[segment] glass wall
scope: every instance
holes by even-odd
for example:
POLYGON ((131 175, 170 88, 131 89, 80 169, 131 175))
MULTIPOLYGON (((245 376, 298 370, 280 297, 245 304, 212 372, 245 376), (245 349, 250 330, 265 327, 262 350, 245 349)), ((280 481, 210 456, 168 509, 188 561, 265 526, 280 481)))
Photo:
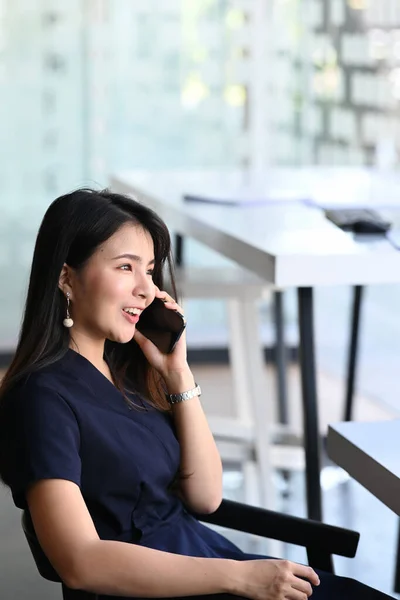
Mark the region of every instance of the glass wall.
POLYGON ((86 78, 82 47, 83 16, 78 0, 68 2, 68 8, 63 8, 61 2, 8 1, 2 0, 0 4, 0 136, 1 142, 0 181, 1 214, 0 227, 0 345, 6 350, 13 344, 19 323, 29 265, 31 260, 35 235, 45 208, 53 197, 83 181, 87 164, 85 98, 82 85, 86 78))
POLYGON ((276 29, 280 32, 275 38, 273 63, 275 76, 272 85, 275 104, 274 146, 277 150, 274 158, 280 163, 291 164, 301 163, 329 165, 376 165, 386 168, 398 165, 400 144, 399 104, 400 100, 400 3, 396 0, 276 0, 276 29))
POLYGON ((0 349, 7 350, 15 345, 35 235, 45 209, 55 197, 81 185, 106 186, 112 170, 140 167, 207 166, 241 163, 245 150, 246 86, 243 64, 246 60, 246 15, 234 2, 219 0, 182 2, 175 0, 137 2, 129 0, 0 0, 0 134, 2 153, 0 164, 1 215, 0 230, 0 349))

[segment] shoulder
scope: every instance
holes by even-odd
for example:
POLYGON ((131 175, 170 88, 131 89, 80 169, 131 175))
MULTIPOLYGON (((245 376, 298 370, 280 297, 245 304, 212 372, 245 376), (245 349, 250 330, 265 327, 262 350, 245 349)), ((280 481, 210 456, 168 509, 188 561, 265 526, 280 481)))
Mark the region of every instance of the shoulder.
POLYGON ((69 357, 66 355, 60 359, 28 375, 23 381, 20 386, 20 393, 29 394, 46 390, 51 391, 65 397, 67 391, 75 388, 79 381, 74 371, 71 367, 69 357))
POLYGON ((73 389, 73 382, 66 375, 57 363, 39 370, 28 375, 15 385, 10 391, 6 393, 1 402, 3 416, 7 416, 10 418, 25 418, 32 419, 36 415, 46 412, 54 416, 57 413, 66 415, 74 413, 74 406, 70 399, 74 397, 74 393, 68 395, 67 391, 73 389))
POLYGON ((27 402, 33 403, 42 397, 57 399, 65 402, 73 407, 82 396, 91 392, 85 384, 85 380, 77 370, 73 358, 68 351, 66 354, 57 360, 25 376, 10 392, 6 393, 5 400, 7 404, 9 399, 15 401, 23 403, 27 402))

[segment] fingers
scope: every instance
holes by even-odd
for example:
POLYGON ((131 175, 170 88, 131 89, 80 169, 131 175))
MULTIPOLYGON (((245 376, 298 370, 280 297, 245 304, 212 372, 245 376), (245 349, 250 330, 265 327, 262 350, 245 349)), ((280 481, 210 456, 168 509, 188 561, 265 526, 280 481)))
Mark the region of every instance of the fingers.
POLYGON ((167 294, 165 296, 160 299, 166 304, 174 305, 178 306, 178 304, 172 297, 167 294))
POLYGON ((146 345, 150 346, 148 345, 155 346, 147 337, 142 334, 139 330, 135 329, 134 337, 133 338, 138 344, 141 348, 146 345))
POLYGON ((302 592, 295 590, 293 590, 290 594, 285 596, 286 599, 289 600, 308 600, 308 597, 310 597, 302 592))
POLYGON ((167 303, 175 303, 175 301, 166 291, 158 290, 160 289, 156 287, 156 296, 164 302, 167 303))
POLYGON ((292 563, 291 569, 294 575, 304 578, 310 581, 314 585, 320 585, 320 580, 317 574, 311 567, 303 565, 296 563, 292 563))
POLYGON ((163 291, 159 291, 159 295, 156 297, 158 297, 164 302, 167 307, 172 309, 180 313, 182 317, 183 316, 183 312, 182 308, 167 292, 163 291))
POLYGON ((302 597, 301 594, 302 594, 304 598, 308 598, 312 595, 313 591, 311 584, 307 581, 300 579, 295 576, 291 584, 292 588, 297 591, 301 593, 300 597, 302 597))

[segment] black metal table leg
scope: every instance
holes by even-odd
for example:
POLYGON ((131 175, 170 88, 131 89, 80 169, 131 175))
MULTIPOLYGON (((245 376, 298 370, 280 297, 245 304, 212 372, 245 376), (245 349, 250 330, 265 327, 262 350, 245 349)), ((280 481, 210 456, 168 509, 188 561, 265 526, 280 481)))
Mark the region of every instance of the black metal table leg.
POLYGON ((287 363, 287 359, 284 335, 284 321, 283 298, 283 291, 274 291, 274 309, 275 331, 275 350, 274 355, 276 372, 278 407, 278 414, 279 422, 283 424, 288 424, 287 389, 286 373, 287 363))
POLYGON ((309 287, 298 288, 299 334, 299 350, 302 390, 304 437, 306 473, 307 514, 309 519, 322 520, 322 509, 320 479, 320 439, 318 421, 318 415, 314 342, 313 311, 313 290, 309 287))
POLYGON ((344 421, 352 421, 353 403, 356 375, 357 359, 359 340, 360 318, 363 290, 363 286, 358 285, 353 287, 353 303, 351 317, 351 331, 350 338, 348 359, 347 363, 346 392, 344 412, 344 421))
POLYGON ((183 236, 179 234, 175 234, 175 241, 174 245, 175 255, 175 263, 178 267, 183 265, 183 256, 184 244, 184 240, 183 236))

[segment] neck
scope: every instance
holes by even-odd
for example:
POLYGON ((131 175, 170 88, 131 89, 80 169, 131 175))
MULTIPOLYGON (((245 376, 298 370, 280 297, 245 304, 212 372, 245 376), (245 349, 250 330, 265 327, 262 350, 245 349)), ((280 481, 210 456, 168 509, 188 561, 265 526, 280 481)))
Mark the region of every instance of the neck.
POLYGON ((98 369, 103 373, 106 367, 108 369, 103 357, 105 341, 104 339, 96 340, 89 338, 85 335, 79 334, 79 332, 71 331, 72 334, 69 346, 71 349, 85 357, 88 360, 98 369))

